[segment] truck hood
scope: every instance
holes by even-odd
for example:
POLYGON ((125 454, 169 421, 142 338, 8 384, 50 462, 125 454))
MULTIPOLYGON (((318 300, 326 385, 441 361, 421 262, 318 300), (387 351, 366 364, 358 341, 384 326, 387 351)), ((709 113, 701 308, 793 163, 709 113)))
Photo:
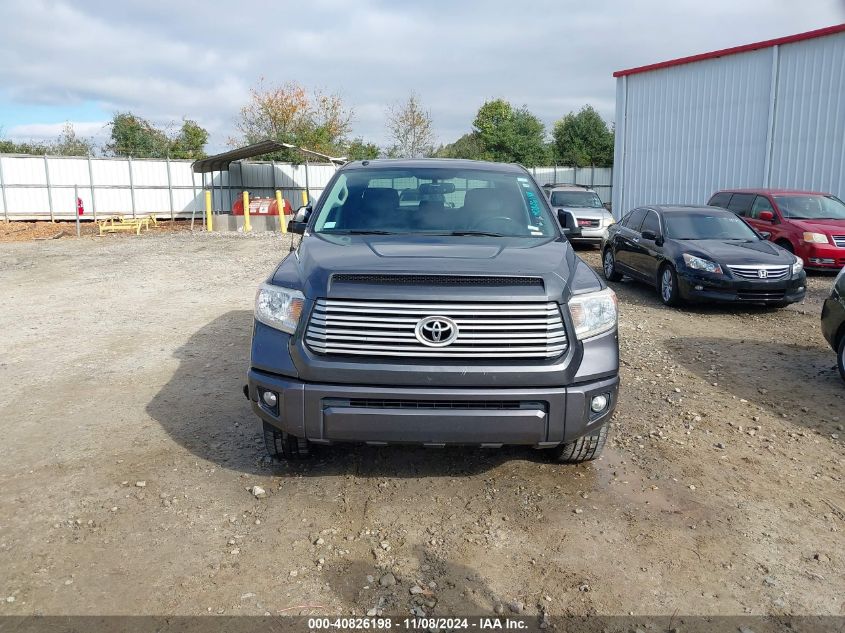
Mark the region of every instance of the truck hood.
POLYGON ((432 298, 490 298, 491 292, 496 292, 499 299, 505 294, 516 297, 545 297, 555 300, 568 296, 573 279, 577 286, 601 286, 599 281, 579 269, 587 266, 576 257, 564 238, 520 238, 429 236, 422 235, 381 236, 311 235, 304 237, 298 251, 285 259, 274 273, 270 283, 288 287, 301 288, 307 298, 336 297, 359 298, 362 294, 387 298, 414 298, 427 295, 432 298), (544 285, 515 285, 497 289, 478 284, 440 285, 427 286, 384 283, 371 284, 364 280, 353 283, 333 281, 331 276, 344 273, 383 275, 427 275, 524 276, 541 278, 544 285))

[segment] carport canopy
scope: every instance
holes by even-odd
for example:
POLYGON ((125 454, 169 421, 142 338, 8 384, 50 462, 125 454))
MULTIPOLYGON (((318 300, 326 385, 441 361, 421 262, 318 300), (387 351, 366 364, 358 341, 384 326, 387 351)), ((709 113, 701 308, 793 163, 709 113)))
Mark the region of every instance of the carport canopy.
POLYGON ((346 157, 332 157, 327 155, 290 144, 267 139, 250 145, 211 156, 196 161, 191 165, 194 173, 205 173, 228 170, 231 162, 242 160, 274 152, 283 149, 296 149, 308 155, 323 159, 336 164, 346 163, 346 157))

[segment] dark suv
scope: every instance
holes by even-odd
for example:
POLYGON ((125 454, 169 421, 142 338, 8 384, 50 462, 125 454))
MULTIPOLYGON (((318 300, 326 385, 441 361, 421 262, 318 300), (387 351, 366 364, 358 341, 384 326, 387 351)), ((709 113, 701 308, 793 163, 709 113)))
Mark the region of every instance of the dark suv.
POLYGON ((845 267, 838 275, 833 285, 830 295, 824 303, 821 318, 822 332, 825 338, 837 354, 837 365, 841 376, 845 381, 845 267))
POLYGON ((458 160, 375 160, 350 163, 338 170, 313 209, 301 207, 288 229, 304 234, 299 247, 286 258, 257 292, 248 392, 255 413, 263 420, 267 447, 273 458, 307 455, 311 444, 346 442, 496 446, 511 444, 551 449, 560 461, 581 461, 597 457, 605 441, 608 420, 616 404, 619 366, 616 298, 589 266, 577 257, 562 234, 545 197, 528 172, 520 166, 458 160))

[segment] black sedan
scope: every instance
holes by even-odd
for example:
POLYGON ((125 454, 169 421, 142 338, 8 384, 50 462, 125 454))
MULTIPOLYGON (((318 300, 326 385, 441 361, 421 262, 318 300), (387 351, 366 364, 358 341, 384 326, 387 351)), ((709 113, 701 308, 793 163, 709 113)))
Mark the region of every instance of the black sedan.
POLYGON ((844 381, 845 379, 845 269, 844 267, 835 280, 830 296, 825 302, 823 306, 821 319, 822 331, 825 338, 837 353, 838 367, 844 381))
POLYGON ((618 223, 611 226, 602 247, 604 276, 610 281, 619 281, 624 274, 656 286, 663 304, 676 305, 684 301, 716 301, 760 303, 781 307, 803 300, 805 294, 806 278, 801 260, 782 248, 768 241, 736 215, 730 212, 710 207, 676 206, 649 206, 634 209, 618 223))

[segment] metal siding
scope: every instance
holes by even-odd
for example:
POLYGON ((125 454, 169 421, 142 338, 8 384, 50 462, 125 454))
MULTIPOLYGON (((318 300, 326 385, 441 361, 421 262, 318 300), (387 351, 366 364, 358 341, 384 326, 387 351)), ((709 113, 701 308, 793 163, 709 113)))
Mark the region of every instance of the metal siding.
POLYGON ((845 194, 845 95, 845 33, 837 35, 781 46, 776 98, 776 115, 774 120, 771 174, 771 186, 777 188, 797 188, 830 192, 842 198, 845 194))
POLYGON ((615 150, 614 214, 618 217, 638 205, 664 203, 704 204, 714 191, 722 188, 763 187, 770 176, 770 186, 815 189, 845 195, 845 33, 782 45, 777 49, 767 48, 617 78, 617 131, 615 150), (767 169, 768 139, 771 123, 771 161, 767 169), (771 96, 775 98, 770 120, 771 96), (773 94, 773 71, 777 82, 773 94))

